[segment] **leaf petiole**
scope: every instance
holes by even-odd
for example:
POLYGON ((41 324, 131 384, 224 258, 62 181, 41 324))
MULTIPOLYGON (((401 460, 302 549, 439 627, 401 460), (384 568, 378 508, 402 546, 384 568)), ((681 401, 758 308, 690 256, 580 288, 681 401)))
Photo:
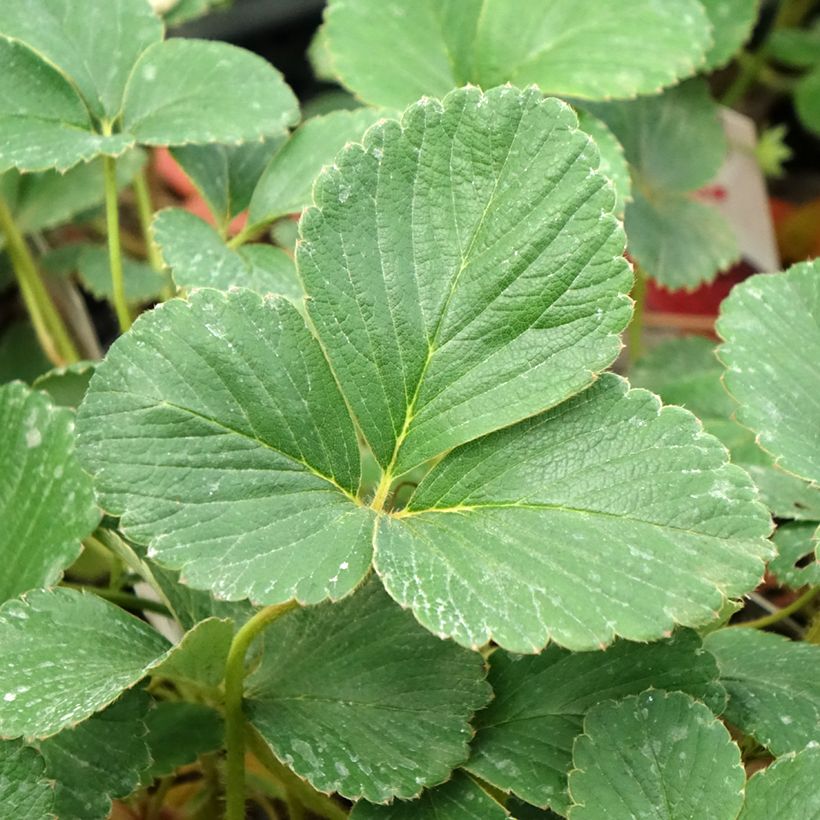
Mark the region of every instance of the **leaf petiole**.
POLYGON ((750 628, 761 629, 777 623, 802 609, 811 602, 820 591, 820 587, 811 587, 789 605, 771 614, 746 622, 738 623, 737 626, 750 628))
POLYGON ((132 322, 125 295, 120 233, 116 172, 116 159, 109 156, 103 156, 107 236, 113 291, 113 303, 121 331, 125 333, 130 327, 132 322))

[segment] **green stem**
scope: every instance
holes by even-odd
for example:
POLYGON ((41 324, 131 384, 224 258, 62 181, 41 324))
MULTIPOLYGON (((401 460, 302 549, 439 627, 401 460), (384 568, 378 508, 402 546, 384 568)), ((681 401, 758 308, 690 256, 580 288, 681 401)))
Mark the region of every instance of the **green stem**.
POLYGON ((41 278, 28 246, 14 221, 13 216, 5 200, 0 196, 0 229, 6 238, 8 252, 19 288, 39 341, 50 360, 56 365, 65 365, 80 361, 80 356, 76 347, 41 278))
POLYGON ((226 243, 229 248, 235 250, 250 240, 256 238, 265 227, 265 223, 253 225, 247 225, 238 233, 226 243))
POLYGON ((634 271, 634 282, 632 293, 634 304, 633 316, 628 328, 628 338, 629 360, 633 364, 639 359, 643 352, 643 326, 647 286, 647 277, 642 268, 636 264, 634 271))
POLYGON ((258 612, 238 630, 231 644, 225 668, 225 711, 227 756, 226 773, 226 820, 245 820, 245 721, 242 706, 245 672, 245 657, 251 644, 264 628, 287 612, 297 607, 297 602, 292 601, 266 607, 258 612))
POLYGON ((160 820, 162 816, 162 810, 167 794, 173 786, 175 781, 173 776, 169 776, 161 779, 156 789, 150 796, 146 810, 144 820, 160 820))
POLYGON ((121 332, 125 332, 131 327, 131 317, 125 295, 123 265, 122 259, 116 173, 116 159, 108 156, 103 156, 107 235, 109 254, 109 261, 112 279, 113 293, 113 303, 118 320, 121 332))
POLYGON ((63 586, 68 588, 91 592, 102 598, 132 611, 145 611, 152 612, 172 618, 172 614, 165 605, 157 601, 122 591, 68 582, 63 582, 63 586))
POLYGON ((144 167, 137 175, 133 182, 133 190, 135 195, 138 217, 144 241, 147 260, 153 269, 158 272, 163 270, 164 264, 159 249, 154 241, 151 231, 151 226, 154 213, 146 171, 144 167))
POLYGON ((802 609, 814 599, 820 591, 820 586, 810 588, 799 597, 791 604, 769 615, 758 618, 754 620, 738 623, 737 626, 760 629, 777 623, 802 609))

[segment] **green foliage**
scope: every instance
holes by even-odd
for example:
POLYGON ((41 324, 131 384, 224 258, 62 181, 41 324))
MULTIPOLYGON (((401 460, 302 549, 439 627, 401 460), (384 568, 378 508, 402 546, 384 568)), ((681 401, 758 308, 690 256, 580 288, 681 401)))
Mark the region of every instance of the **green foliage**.
POLYGON ((782 757, 769 767, 753 776, 747 785, 745 803, 738 820, 768 820, 774 816, 816 818, 820 812, 820 793, 816 787, 820 776, 820 748, 814 745, 796 754, 782 757))

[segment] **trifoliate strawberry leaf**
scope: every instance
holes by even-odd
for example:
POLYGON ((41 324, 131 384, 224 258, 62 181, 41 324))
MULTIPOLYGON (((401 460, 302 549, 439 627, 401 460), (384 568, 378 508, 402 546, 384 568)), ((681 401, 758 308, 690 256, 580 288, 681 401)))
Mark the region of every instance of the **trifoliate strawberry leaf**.
POLYGON ((820 782, 820 746, 813 744, 796 754, 786 755, 752 777, 747 784, 745 802, 738 820, 771 820, 775 818, 802 818, 809 820, 820 818, 820 791, 817 787, 820 782))
POLYGON ((820 560, 817 553, 817 538, 818 534, 816 521, 810 522, 797 522, 780 525, 773 538, 778 550, 778 555, 769 562, 769 569, 781 583, 796 588, 809 584, 820 585, 820 560))
POLYGON ((716 657, 721 674, 721 680, 729 695, 725 716, 728 721, 746 734, 750 735, 776 755, 802 750, 811 741, 820 741, 820 647, 811 644, 793 642, 779 635, 740 627, 733 627, 716 631, 705 638, 705 647, 716 657))
POLYGON ((69 410, 55 407, 44 393, 31 390, 21 383, 14 382, 0 388, 0 452, 3 458, 3 478, 0 484, 0 517, 3 523, 0 538, 0 558, 4 570, 0 574, 0 604, 32 588, 49 586, 57 581, 62 573, 80 554, 82 538, 91 534, 99 521, 99 513, 94 502, 91 480, 81 468, 75 456, 74 413, 69 410))
POLYGON ((523 92, 507 86, 483 94, 473 87, 452 92, 442 103, 426 99, 409 108, 400 122, 386 121, 367 130, 365 144, 348 146, 313 186, 316 206, 304 211, 296 259, 308 296, 308 311, 343 391, 378 461, 393 474, 401 474, 452 447, 556 404, 582 389, 612 361, 620 347, 619 333, 629 316, 630 271, 622 257, 623 233, 612 215, 615 194, 597 169, 598 153, 568 107, 531 89, 523 92))
POLYGON ((8 601, 0 609, 0 654, 5 659, 0 668, 0 737, 11 738, 22 736, 46 737, 77 724, 109 704, 143 677, 152 664, 168 650, 168 642, 144 622, 96 596, 66 589, 34 590, 21 599, 8 601))
POLYGON ((168 701, 157 703, 144 719, 148 732, 147 740, 153 761, 149 771, 149 778, 163 777, 172 773, 177 767, 195 762, 199 755, 218 750, 224 744, 224 722, 220 714, 212 707, 199 703, 168 701))
POLYGON ((606 645, 617 636, 643 641, 658 639, 677 624, 697 626, 715 618, 726 597, 735 597, 755 587, 772 546, 765 539, 771 524, 746 473, 727 462, 726 449, 683 408, 661 407, 656 397, 642 390, 629 391, 625 381, 607 374, 590 389, 560 407, 451 452, 424 478, 405 509, 380 521, 376 542, 375 564, 389 592, 432 630, 475 648, 491 639, 514 652, 537 652, 549 640, 579 651, 606 645))
MULTIPOLYGON (((155 270, 146 262, 137 260, 130 257, 123 257, 124 286, 126 299, 131 304, 142 304, 157 299, 165 287, 169 284, 165 274, 155 270)), ((90 293, 99 299, 113 299, 113 286, 107 248, 90 246, 83 250, 78 261, 78 272, 81 282, 90 293)))
POLYGON ((757 433, 759 444, 775 457, 775 463, 784 469, 809 480, 820 482, 820 426, 816 423, 820 410, 820 372, 816 364, 820 359, 820 261, 795 264, 784 274, 762 274, 751 277, 736 287, 722 305, 717 330, 725 342, 719 349, 719 356, 726 366, 725 383, 740 405, 736 414, 739 421, 757 433))
POLYGON ((485 681, 482 657, 429 634, 387 596, 376 578, 371 578, 358 592, 338 603, 288 613, 263 632, 266 647, 260 664, 247 681, 246 710, 249 719, 279 758, 321 792, 338 792, 347 798, 384 802, 394 797, 408 799, 447 779, 454 767, 466 760, 472 731, 468 722, 475 710, 484 706, 492 694, 485 681))
POLYGON ((508 812, 475 782, 469 776, 457 771, 450 781, 433 789, 424 791, 420 797, 413 801, 395 801, 389 805, 376 805, 362 801, 357 802, 350 816, 352 820, 417 820, 421 818, 429 818, 437 820, 503 820, 509 816, 508 812))
POLYGON ((606 651, 571 653, 552 645, 537 656, 517 656, 499 649, 491 655, 489 680, 496 697, 486 709, 478 713, 474 722, 477 731, 467 769, 500 790, 513 792, 529 803, 551 807, 564 813, 568 807, 565 778, 572 767, 572 743, 582 730, 583 718, 590 708, 603 701, 640 693, 650 687, 685 692, 706 702, 717 713, 725 706, 725 692, 717 680, 719 675, 715 660, 701 648, 701 641, 695 632, 684 630, 667 640, 646 645, 619 641, 606 651))
POLYGON ((111 813, 111 798, 128 796, 139 784, 141 775, 152 764, 147 739, 148 729, 145 722, 151 701, 143 691, 132 691, 98 714, 39 743, 39 749, 46 762, 48 776, 56 781, 55 812, 60 820, 105 820, 111 813))
POLYGON ((304 122, 279 149, 262 174, 250 200, 249 223, 255 225, 270 222, 279 217, 301 211, 312 202, 311 193, 313 182, 324 166, 331 163, 336 155, 348 142, 359 141, 367 128, 376 122, 382 115, 378 110, 362 108, 352 111, 336 111, 324 116, 314 117, 304 122))
POLYGON ((370 564, 373 512, 355 503, 360 473, 358 443, 344 403, 320 348, 294 307, 283 298, 265 299, 245 289, 226 294, 203 288, 187 302, 172 300, 139 319, 130 333, 118 340, 96 372, 78 418, 82 456, 95 474, 102 507, 122 516, 121 527, 133 540, 151 545, 150 555, 171 567, 183 568, 182 581, 229 599, 248 597, 264 604, 297 598, 305 603, 344 596, 358 584, 370 564))
POLYGON ((536 84, 549 93, 593 99, 620 98, 655 92, 696 71, 711 43, 709 21, 700 2, 682 0, 673 7, 650 0, 634 0, 628 4, 603 5, 593 0, 554 0, 550 3, 518 3, 507 0, 446 0, 442 2, 423 0, 409 4, 396 0, 330 0, 325 17, 327 45, 338 80, 366 102, 399 108, 423 95, 444 96, 452 87, 471 82, 486 88, 509 81, 521 85, 536 84))
POLYGON ((275 293, 283 295, 295 302, 300 302, 304 296, 297 276, 293 259, 281 249, 268 245, 246 245, 237 250, 230 249, 215 230, 197 216, 180 209, 163 210, 156 216, 153 225, 153 233, 178 287, 186 289, 209 287, 225 290, 235 287, 242 287, 261 293, 275 293))
POLYGON ((171 153, 200 192, 219 225, 225 227, 232 218, 248 207, 256 185, 271 158, 279 150, 285 138, 280 136, 257 142, 251 142, 238 145, 189 145, 172 148, 171 153))
POLYGON ((734 820, 742 804, 745 775, 738 748, 732 741, 728 731, 707 707, 685 694, 650 690, 642 694, 599 705, 589 712, 584 722, 584 733, 575 742, 573 753, 574 769, 569 776, 569 789, 573 804, 568 813, 569 820, 597 820, 640 817, 649 820, 683 820, 688 817, 703 820, 734 820))
POLYGON ((45 772, 45 762, 36 750, 27 746, 20 740, 0 741, 0 805, 8 818, 32 818, 32 820, 54 820, 55 783, 49 781, 45 772))
POLYGON ((712 34, 713 42, 706 55, 706 64, 702 70, 709 71, 725 65, 746 42, 751 35, 759 12, 759 0, 701 0, 712 25, 712 34))

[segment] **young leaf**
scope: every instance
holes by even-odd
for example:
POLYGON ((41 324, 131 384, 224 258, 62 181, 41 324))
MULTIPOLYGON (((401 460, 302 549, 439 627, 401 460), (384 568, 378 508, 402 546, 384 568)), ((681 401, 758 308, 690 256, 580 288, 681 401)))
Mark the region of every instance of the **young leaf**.
POLYGON ((806 368, 805 362, 820 362, 820 260, 793 265, 785 274, 762 274, 751 277, 736 287, 722 305, 717 330, 725 342, 719 349, 719 356, 727 368, 725 384, 741 405, 736 414, 739 421, 757 433, 759 444, 776 458, 775 463, 786 470, 809 480, 820 482, 820 428, 816 423, 820 410, 820 375, 816 368, 806 368))
POLYGON ((246 245, 235 251, 228 247, 215 230, 197 216, 180 209, 167 209, 156 215, 153 225, 153 233, 178 287, 186 289, 209 287, 225 290, 235 287, 247 288, 261 294, 274 293, 284 295, 296 304, 302 301, 303 293, 292 258, 282 250, 268 245, 246 245))
POLYGON ((337 604, 295 611, 277 620, 264 634, 266 648, 260 665, 247 681, 246 708, 249 719, 271 747, 277 757, 322 792, 338 792, 347 798, 384 802, 394 797, 414 798, 423 787, 442 783, 467 756, 472 712, 485 705, 490 696, 480 656, 432 636, 387 597, 377 580, 373 578, 358 591, 337 604))
POLYGON ((150 766, 151 760, 146 738, 148 730, 145 721, 151 701, 142 691, 132 691, 104 710, 74 727, 65 729, 58 734, 40 742, 39 749, 46 762, 48 776, 56 781, 55 811, 60 820, 105 820, 111 813, 111 798, 128 796, 139 784, 142 773, 150 766))
POLYGON ((38 820, 54 820, 54 784, 47 779, 45 772, 45 762, 36 750, 27 746, 20 740, 0 741, 0 805, 7 817, 30 818, 38 820))
POLYGON ((809 584, 820 585, 820 563, 816 551, 818 531, 816 521, 808 522, 798 522, 781 525, 777 530, 773 538, 779 553, 769 564, 769 569, 781 583, 796 588, 809 584))
POLYGON ((649 0, 634 0, 627 4, 604 5, 594 0, 555 0, 549 3, 518 3, 507 0, 422 0, 409 4, 396 0, 330 0, 325 17, 326 38, 335 71, 343 85, 371 104, 400 108, 423 95, 444 96, 452 87, 472 83, 488 88, 507 81, 522 85, 536 84, 549 93, 593 99, 620 98, 653 92, 695 72, 710 44, 710 24, 701 4, 693 0, 681 0, 674 6, 649 0))
POLYGON ((776 817, 785 818, 804 818, 814 820, 820 816, 820 790, 816 787, 820 781, 820 748, 815 744, 794 755, 784 756, 762 771, 755 774, 749 781, 746 788, 746 799, 738 820, 771 820, 776 817))
POLYGON ((266 299, 244 289, 225 294, 206 288, 193 294, 189 302, 171 300, 136 322, 131 332, 117 341, 96 373, 78 418, 82 457, 96 475, 101 504, 122 517, 121 527, 133 540, 152 545, 149 555, 183 571, 182 581, 229 599, 248 597, 263 604, 297 599, 309 603, 345 595, 357 586, 370 564, 373 512, 353 501, 359 482, 359 452, 353 426, 322 352, 294 307, 284 299, 266 299))
POLYGON ((580 734, 584 715, 599 702, 642 692, 648 688, 684 691, 696 698, 706 700, 713 711, 720 712, 725 704, 725 692, 717 681, 719 674, 714 659, 702 650, 698 634, 687 630, 678 632, 669 640, 646 645, 619 641, 605 652, 571 653, 552 645, 538 656, 516 656, 499 649, 491 655, 489 680, 496 698, 475 717, 477 733, 466 768, 499 789, 513 792, 528 802, 567 812, 566 777, 572 766, 572 748, 575 737, 580 734))
POLYGON ((89 477, 83 472, 75 456, 74 415, 71 411, 55 407, 43 393, 30 390, 19 381, 0 387, 0 451, 3 455, 3 480, 0 484, 0 518, 3 522, 0 548, 3 570, 0 574, 0 603, 36 587, 49 586, 58 580, 64 570, 80 555, 80 540, 92 532, 99 520, 89 477))
POLYGON ((0 691, 3 701, 0 711, 0 737, 11 738, 20 736, 47 737, 76 724, 108 705, 142 678, 150 667, 168 648, 167 642, 147 624, 96 596, 67 589, 57 589, 52 591, 34 590, 21 599, 8 601, 0 609, 0 654, 5 659, 0 668, 0 691))
POLYGON ((713 42, 706 55, 706 65, 702 68, 705 72, 724 66, 746 42, 750 37, 759 13, 759 0, 701 0, 712 26, 713 42))
POLYGON ((433 789, 424 791, 419 799, 412 801, 396 801, 386 806, 380 806, 362 801, 357 802, 350 816, 351 820, 418 820, 418 818, 435 818, 435 820, 503 820, 510 815, 506 810, 469 777, 461 772, 456 772, 450 781, 433 789))
POLYGON ((730 696, 725 715, 728 721, 778 755, 802 749, 808 742, 820 740, 820 647, 805 643, 796 643, 776 634, 738 627, 719 630, 705 637, 705 647, 716 657, 721 673, 721 680, 730 696))
POLYGON ((298 103, 279 73, 263 58, 225 43, 178 39, 172 39, 152 46, 143 53, 134 67, 126 91, 123 107, 123 129, 145 145, 178 145, 188 143, 229 143, 262 138, 283 133, 298 120, 298 103), (237 78, 241 78, 241 93, 237 93, 237 78))
POLYGON ((153 761, 148 772, 149 778, 157 778, 172 774, 177 767, 195 762, 200 755, 220 749, 224 742, 224 722, 220 714, 212 707, 199 703, 165 701, 157 703, 146 717, 145 722, 148 729, 147 741, 153 761))
POLYGON ((596 372, 609 365, 621 347, 618 333, 628 320, 631 273, 622 257, 623 235, 613 216, 614 191, 597 172, 598 153, 568 107, 532 89, 522 92, 506 86, 483 94, 475 87, 454 91, 441 103, 427 99, 409 108, 399 124, 390 120, 369 129, 364 144, 347 147, 314 186, 315 207, 304 211, 296 260, 308 295, 308 311, 341 386, 378 461, 398 475, 453 447, 558 403, 590 384, 596 372))
MULTIPOLYGON (((147 263, 128 257, 123 257, 125 294, 128 302, 142 304, 157 299, 168 282, 164 274, 155 270, 147 263)), ((92 295, 99 299, 113 299, 112 277, 110 272, 108 250, 103 247, 89 246, 81 252, 78 262, 78 273, 83 284, 92 295)))
POLYGON ((260 178, 250 201, 249 223, 253 225, 270 222, 276 218, 301 211, 312 202, 311 192, 314 180, 325 165, 330 164, 335 156, 348 142, 359 141, 367 128, 384 116, 378 110, 363 108, 352 111, 336 111, 323 116, 311 118, 302 124, 276 153, 260 178))
POLYGON ((728 731, 704 705, 683 694, 650 690, 645 693, 595 707, 585 718, 583 734, 575 742, 573 753, 574 770, 570 773, 569 788, 573 804, 569 811, 569 820, 595 820, 616 817, 639 817, 648 820, 683 820, 688 817, 703 820, 734 820, 742 804, 745 775, 738 748, 732 741, 728 731))
POLYGON ((538 652, 549 639, 576 650, 600 648, 619 636, 638 641, 655 640, 678 624, 694 626, 714 619, 726 598, 741 595, 756 585, 772 546, 765 539, 771 524, 746 473, 726 461, 726 451, 717 440, 703 432, 695 418, 682 408, 664 407, 646 391, 632 390, 618 376, 606 375, 586 392, 551 411, 452 451, 425 477, 404 511, 380 521, 374 562, 389 592, 432 631, 450 636, 468 646, 479 647, 491 639, 514 652, 538 652))

